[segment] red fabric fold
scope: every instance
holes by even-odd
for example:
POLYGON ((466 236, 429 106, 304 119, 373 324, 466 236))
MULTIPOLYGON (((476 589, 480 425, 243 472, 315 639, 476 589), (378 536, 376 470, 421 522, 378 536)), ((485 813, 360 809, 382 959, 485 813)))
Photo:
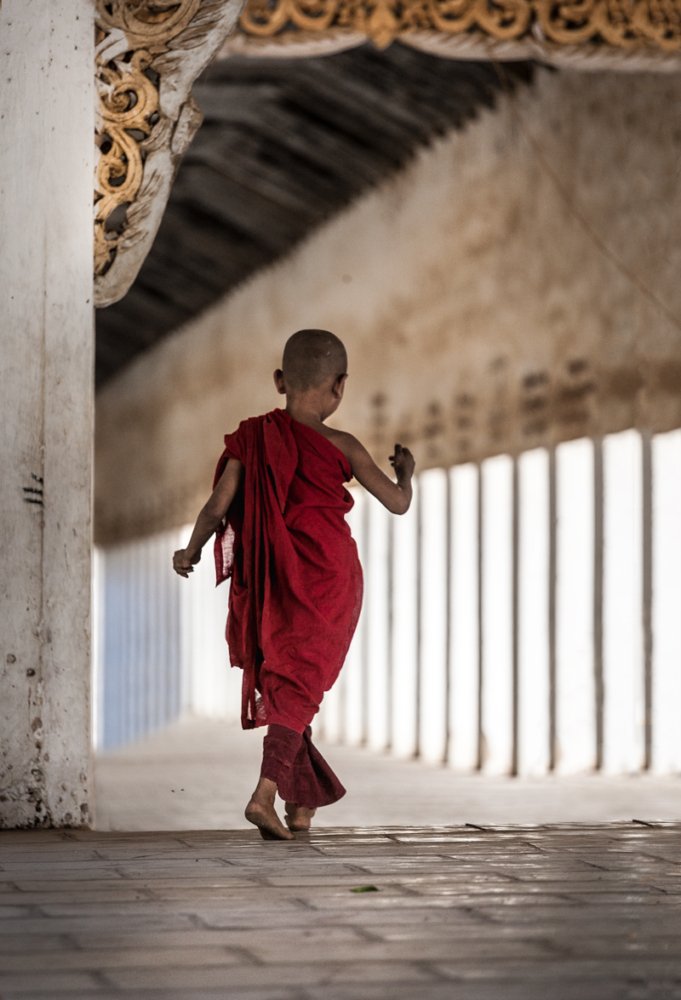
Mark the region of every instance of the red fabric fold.
POLYGON ((356 547, 344 517, 354 502, 343 485, 352 475, 346 457, 322 434, 292 419, 284 409, 243 421, 235 433, 225 436, 225 448, 214 474, 217 483, 230 457, 238 459, 244 467, 242 483, 226 522, 216 536, 215 549, 217 583, 231 576, 227 632, 231 664, 243 668, 242 724, 245 729, 268 723, 304 733, 341 669, 358 619, 362 595, 362 577, 356 547))
POLYGON ((312 742, 312 733, 309 725, 302 735, 283 726, 270 725, 263 742, 263 757, 261 776, 274 781, 279 794, 285 801, 310 808, 316 808, 334 803, 345 794, 346 790, 324 758, 312 742))

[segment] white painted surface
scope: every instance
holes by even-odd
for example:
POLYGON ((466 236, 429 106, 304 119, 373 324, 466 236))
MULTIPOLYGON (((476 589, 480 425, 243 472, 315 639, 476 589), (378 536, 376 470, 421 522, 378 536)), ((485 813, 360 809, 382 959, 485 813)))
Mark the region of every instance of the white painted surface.
POLYGON ((443 760, 445 751, 447 706, 445 700, 447 661, 447 562, 446 527, 449 514, 447 503, 447 470, 434 469, 424 472, 419 478, 419 496, 421 507, 421 644, 420 653, 421 675, 420 729, 421 735, 421 756, 427 761, 437 763, 443 760))
MULTIPOLYGON (((363 679, 366 619, 366 607, 364 603, 355 634, 352 641, 346 662, 340 674, 340 708, 342 741, 352 745, 359 745, 362 740, 362 701, 363 679)), ((366 506, 371 500, 360 491, 353 492, 355 505, 347 517, 360 554, 360 560, 363 560, 366 543, 365 531, 366 519, 366 506)))
POLYGON ((211 546, 205 548, 203 558, 188 581, 177 577, 172 570, 172 552, 187 543, 191 528, 185 528, 97 552, 98 576, 100 580, 97 625, 99 655, 93 669, 98 690, 98 716, 94 730, 96 748, 107 749, 138 739, 188 713, 239 722, 241 708, 241 671, 230 667, 225 635, 228 594, 228 583, 216 588, 211 546))
POLYGON ((519 456, 519 591, 518 598, 519 772, 524 775, 542 775, 548 770, 550 741, 549 724, 549 531, 549 455, 545 449, 536 449, 519 456))
MULTIPOLYGON (((179 580, 181 588, 181 607, 180 630, 188 632, 189 646, 183 652, 182 672, 188 679, 187 701, 182 707, 206 717, 221 718, 239 721, 241 713, 241 668, 231 668, 225 636, 229 590, 229 581, 216 587, 212 543, 207 543, 202 558, 189 580, 179 580)), ((183 547, 187 544, 192 528, 187 526, 179 538, 177 547, 183 547)), ((167 550, 165 562, 170 573, 170 554, 167 550)))
POLYGON ((644 760, 644 657, 642 567, 643 548, 642 531, 642 435, 633 430, 606 437, 603 443, 604 495, 603 653, 604 703, 603 764, 605 772, 617 774, 640 771, 644 760))
POLYGON ((368 722, 368 746, 377 750, 384 749, 389 739, 388 699, 389 643, 389 598, 388 553, 390 521, 391 515, 375 498, 368 496, 365 500, 368 508, 367 515, 366 564, 364 568, 365 589, 364 602, 364 612, 366 629, 365 662, 366 689, 368 693, 368 703, 366 711, 368 722))
POLYGON ((482 463, 482 631, 482 699, 483 769, 490 774, 510 773, 512 745, 513 650, 512 587, 512 522, 513 506, 512 485, 513 463, 509 456, 497 456, 482 463))
POLYGON ((4 557, 0 593, 3 622, 0 657, 1 705, 0 826, 77 825, 90 821, 90 709, 89 705, 93 322, 92 311, 92 202, 94 103, 93 80, 94 18, 91 0, 4 0, 0 9, 0 123, 0 286, 3 348, 0 357, 0 405, 2 409, 0 546, 4 557), (44 480, 44 507, 24 501, 24 489, 39 485, 34 476, 44 480))
POLYGON ((653 601, 652 616, 653 638, 653 767, 656 772, 681 771, 681 429, 653 437, 652 448, 653 478, 653 601))
POLYGON ((558 755, 557 768, 560 772, 573 773, 593 768, 595 759, 594 617, 594 444, 589 440, 582 439, 560 445, 556 454, 557 496, 556 665, 557 679, 556 686, 558 755))
POLYGON ((414 756, 416 748, 418 628, 417 601, 418 517, 419 492, 417 487, 414 491, 414 498, 408 515, 396 519, 394 523, 393 634, 393 752, 400 757, 414 756))
POLYGON ((479 663, 478 590, 479 577, 478 558, 478 500, 479 478, 478 468, 470 463, 451 469, 452 497, 452 544, 451 651, 451 734, 450 761, 455 768, 468 771, 476 766, 478 750, 478 685, 479 663))

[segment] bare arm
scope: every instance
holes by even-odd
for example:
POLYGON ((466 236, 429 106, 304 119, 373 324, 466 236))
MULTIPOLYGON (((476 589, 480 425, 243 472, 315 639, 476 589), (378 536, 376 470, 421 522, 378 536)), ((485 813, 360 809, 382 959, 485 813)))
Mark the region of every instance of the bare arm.
POLYGON ((206 503, 199 513, 187 547, 175 552, 173 558, 173 568, 181 576, 186 578, 193 570, 193 566, 200 561, 202 548, 220 525, 226 515, 239 487, 242 471, 242 465, 238 460, 230 458, 223 473, 206 503))
POLYGON ((415 463, 411 452, 399 444, 395 444, 395 451, 390 460, 396 475, 396 482, 392 481, 376 464, 364 446, 356 438, 350 438, 349 442, 348 455, 353 473, 358 482, 382 503, 391 513, 402 514, 408 510, 412 499, 412 489, 411 480, 413 475, 415 463))

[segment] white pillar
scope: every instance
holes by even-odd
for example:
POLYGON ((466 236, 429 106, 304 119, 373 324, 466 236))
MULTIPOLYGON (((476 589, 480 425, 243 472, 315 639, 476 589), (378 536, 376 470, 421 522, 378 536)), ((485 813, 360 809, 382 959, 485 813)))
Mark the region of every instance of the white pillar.
POLYGON ((482 537, 482 698, 483 769, 489 774, 510 774, 513 748, 513 462, 509 455, 497 455, 482 462, 483 518, 481 527, 482 537))
POLYGON ((596 762, 595 698, 594 665, 595 519, 594 442, 583 438, 563 443, 557 449, 557 529, 556 632, 556 685, 558 759, 557 768, 560 773, 576 773, 591 770, 596 762))
POLYGON ((549 634, 550 592, 549 558, 550 546, 550 475, 549 454, 545 448, 526 451, 519 459, 519 571, 518 616, 519 758, 519 773, 523 776, 546 774, 549 764, 550 740, 550 679, 549 670, 550 638, 549 634))
POLYGON ((470 462, 455 467, 451 472, 451 485, 453 496, 452 525, 452 541, 453 577, 450 612, 452 619, 450 643, 451 683, 450 715, 451 733, 450 761, 457 770, 473 770, 478 762, 479 669, 479 558, 478 535, 479 481, 478 468, 470 462))
POLYGON ((0 827, 88 824, 91 815, 89 690, 92 425, 93 407, 92 216, 94 101, 94 8, 90 0, 3 0, 0 9, 0 304, 2 335, 0 366, 1 473, 0 478, 0 549, 2 553, 0 662, 0 827))

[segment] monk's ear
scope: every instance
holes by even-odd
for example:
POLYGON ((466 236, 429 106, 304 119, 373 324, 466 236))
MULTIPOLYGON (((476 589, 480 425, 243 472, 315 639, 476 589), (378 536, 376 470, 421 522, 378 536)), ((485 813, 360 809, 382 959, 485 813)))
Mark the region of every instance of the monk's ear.
POLYGON ((348 377, 348 373, 344 373, 344 374, 337 376, 334 382, 333 387, 333 392, 337 397, 342 398, 346 382, 348 377))
POLYGON ((281 394, 286 394, 286 389, 284 381, 284 375, 282 369, 276 369, 273 374, 274 383, 278 393, 281 394))

